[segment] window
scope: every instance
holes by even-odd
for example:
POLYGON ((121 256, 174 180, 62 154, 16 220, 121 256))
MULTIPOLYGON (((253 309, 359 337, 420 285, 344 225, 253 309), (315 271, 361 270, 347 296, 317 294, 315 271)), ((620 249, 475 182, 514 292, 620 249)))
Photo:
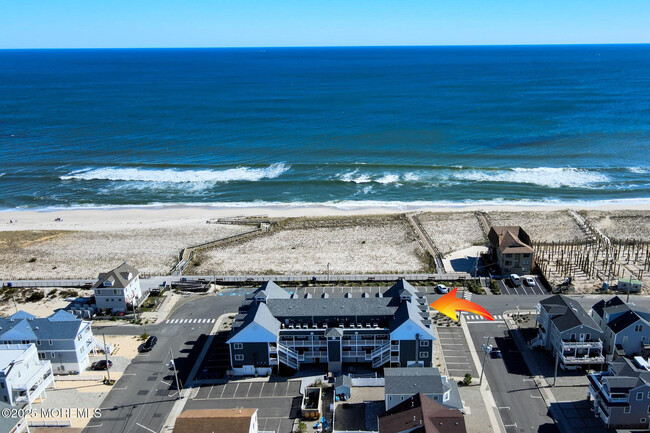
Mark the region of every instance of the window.
POLYGON ((641 418, 640 421, 641 424, 645 424, 647 420, 646 418, 641 418))
POLYGON ((420 358, 427 358, 429 357, 429 353, 427 352, 420 352, 420 358))
POLYGON ((642 332, 643 328, 643 326, 641 325, 635 325, 634 330, 636 332, 642 332))
POLYGON ((420 346, 423 347, 428 347, 429 345, 429 341, 425 340, 421 340, 420 342, 420 346))
POLYGON ((525 253, 527 254, 523 254, 524 259, 525 258, 529 258, 530 257, 530 253, 525 253))
POLYGON ((243 349, 243 344, 241 343, 234 343, 234 349, 239 350, 243 349))
POLYGON ((571 341, 572 340, 575 340, 576 336, 575 332, 574 334, 573 332, 570 336, 571 341))
POLYGON ((46 354, 44 353, 38 353, 38 355, 39 359, 44 360, 46 359, 46 354))
POLYGON ((630 407, 628 406, 624 408, 624 413, 630 413, 630 407))
POLYGON ((510 261, 506 261, 505 264, 507 266, 509 266, 513 263, 510 261))
POLYGON ((49 345, 53 345, 53 340, 49 340, 49 345))
POLYGON ((643 398, 643 394, 642 392, 638 392, 636 396, 636 400, 642 400, 643 398))
POLYGON ((101 295, 101 290, 98 289, 96 292, 97 295, 101 295))
POLYGON ((53 352, 51 352, 51 358, 55 358, 55 353, 53 352))
POLYGON ((507 258, 511 258, 513 256, 511 255, 513 254, 509 253, 505 255, 507 258))
POLYGON ((234 356, 235 361, 242 361, 244 360, 244 356, 240 354, 234 356))
POLYGON ((528 265, 530 264, 529 260, 523 260, 522 263, 524 265, 528 265))

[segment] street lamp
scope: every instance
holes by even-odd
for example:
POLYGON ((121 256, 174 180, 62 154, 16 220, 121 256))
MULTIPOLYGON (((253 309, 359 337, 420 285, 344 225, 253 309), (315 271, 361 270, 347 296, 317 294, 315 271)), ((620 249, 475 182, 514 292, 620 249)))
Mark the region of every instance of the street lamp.
POLYGON ((493 350, 493 346, 489 344, 490 338, 492 337, 488 336, 487 338, 487 342, 486 343, 482 345, 481 349, 484 353, 484 358, 482 363, 482 367, 480 377, 479 386, 481 386, 485 367, 486 360, 489 353, 493 350))
POLYGON ((330 264, 328 261, 327 266, 327 282, 330 282, 330 264))

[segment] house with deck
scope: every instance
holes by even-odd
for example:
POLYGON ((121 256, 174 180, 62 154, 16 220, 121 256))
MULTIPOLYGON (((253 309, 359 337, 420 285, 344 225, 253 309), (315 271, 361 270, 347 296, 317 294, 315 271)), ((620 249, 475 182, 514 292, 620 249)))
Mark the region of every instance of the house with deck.
POLYGON ((30 343, 24 344, 0 344, 0 400, 10 405, 27 405, 30 409, 33 402, 37 399, 45 399, 47 388, 54 388, 54 380, 52 366, 49 360, 40 359, 35 344, 30 343))
POLYGON ((580 367, 595 367, 603 364, 605 360, 603 353, 603 332, 593 319, 582 307, 578 302, 564 295, 555 295, 539 302, 537 306, 537 313, 538 335, 531 343, 532 348, 541 347, 553 353, 562 368, 574 369, 580 367))
POLYGON ((389 366, 431 366, 434 335, 428 315, 428 305, 423 295, 405 280, 400 280, 384 293, 354 297, 350 293, 337 297, 307 297, 293 296, 272 282, 267 283, 259 289, 245 302, 236 318, 227 342, 230 350, 231 375, 262 375, 282 366, 297 370, 303 365, 325 364, 330 372, 341 372, 345 365, 366 364, 373 368, 389 366))
POLYGON ((609 428, 646 429, 650 428, 650 365, 647 360, 635 356, 634 360, 623 358, 609 363, 607 371, 589 374, 588 399, 592 402, 594 415, 600 419, 605 426, 609 428))
POLYGON ((378 422, 379 426, 379 433, 467 433, 464 417, 463 413, 459 410, 449 408, 433 400, 421 392, 410 397, 404 401, 394 406, 383 415, 379 416, 378 422))
POLYGON ((93 288, 96 307, 100 310, 108 313, 125 312, 130 311, 142 301, 142 293, 140 285, 140 271, 125 262, 110 272, 100 273, 98 279, 92 287, 93 288))
POLYGON ((617 356, 637 356, 650 351, 650 312, 633 304, 627 304, 617 296, 606 301, 602 299, 592 307, 591 316, 604 333, 603 341, 604 345, 604 351, 609 360, 617 356))
POLYGON ((492 226, 488 234, 489 246, 489 252, 498 266, 501 270, 503 274, 530 274, 532 270, 534 257, 534 253, 529 235, 519 226, 492 226))

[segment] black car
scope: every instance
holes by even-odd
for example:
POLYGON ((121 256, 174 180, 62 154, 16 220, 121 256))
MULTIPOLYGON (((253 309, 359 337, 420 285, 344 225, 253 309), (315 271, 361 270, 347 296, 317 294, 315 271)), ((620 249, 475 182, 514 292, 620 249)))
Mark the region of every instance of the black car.
POLYGON ((143 346, 141 350, 142 352, 146 352, 151 351, 156 344, 157 342, 157 337, 155 336, 150 336, 146 341, 143 346))
POLYGON ((109 360, 101 360, 91 364, 91 369, 94 370, 107 370, 112 367, 113 363, 109 360))

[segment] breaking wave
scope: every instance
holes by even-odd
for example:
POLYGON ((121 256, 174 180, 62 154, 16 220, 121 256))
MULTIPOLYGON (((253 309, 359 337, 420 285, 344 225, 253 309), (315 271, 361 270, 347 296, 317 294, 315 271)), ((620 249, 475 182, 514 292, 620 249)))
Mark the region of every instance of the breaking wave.
POLYGON ((611 180, 607 175, 595 171, 583 169, 571 168, 537 167, 539 168, 516 168, 504 170, 486 171, 475 170, 453 174, 453 178, 460 180, 474 181, 479 182, 497 182, 531 184, 553 188, 567 187, 580 188, 587 188, 602 183, 606 183, 611 180))
POLYGON ((78 170, 60 177, 61 180, 100 180, 169 183, 216 183, 236 181, 256 181, 276 178, 289 170, 291 166, 284 163, 276 163, 264 168, 239 167, 221 170, 189 170, 167 169, 124 168, 114 167, 78 170))

